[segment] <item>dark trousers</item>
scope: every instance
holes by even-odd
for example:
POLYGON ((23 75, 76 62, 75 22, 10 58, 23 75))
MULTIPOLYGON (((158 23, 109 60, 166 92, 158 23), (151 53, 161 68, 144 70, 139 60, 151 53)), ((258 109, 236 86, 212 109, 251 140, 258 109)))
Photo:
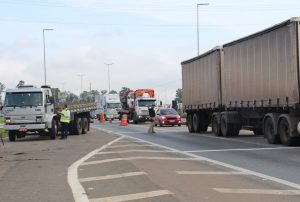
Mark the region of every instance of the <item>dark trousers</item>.
POLYGON ((61 138, 67 138, 69 130, 69 124, 64 122, 61 122, 61 138))

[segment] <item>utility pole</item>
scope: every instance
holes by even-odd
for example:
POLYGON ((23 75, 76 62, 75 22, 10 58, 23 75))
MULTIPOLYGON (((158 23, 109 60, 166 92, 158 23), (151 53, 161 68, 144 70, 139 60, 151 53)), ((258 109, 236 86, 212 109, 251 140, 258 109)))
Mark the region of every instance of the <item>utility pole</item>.
POLYGON ((197 4, 197 43, 198 57, 199 55, 199 6, 202 6, 209 5, 209 3, 199 3, 201 4, 197 4))
POLYGON ((83 91, 83 86, 82 88, 83 82, 83 77, 86 75, 82 74, 78 74, 77 76, 79 76, 81 80, 81 95, 83 91))
POLYGON ((46 74, 46 52, 45 37, 45 31, 51 31, 55 29, 43 29, 43 40, 44 54, 44 73, 45 85, 47 85, 46 74))
POLYGON ((105 63, 106 66, 107 64, 108 70, 108 94, 110 91, 110 66, 114 64, 112 63, 105 63))

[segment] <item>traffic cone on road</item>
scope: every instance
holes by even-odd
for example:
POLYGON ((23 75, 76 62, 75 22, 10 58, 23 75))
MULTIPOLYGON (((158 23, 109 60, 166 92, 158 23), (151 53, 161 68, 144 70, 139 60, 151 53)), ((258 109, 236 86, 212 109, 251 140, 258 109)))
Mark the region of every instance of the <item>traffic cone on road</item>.
POLYGON ((100 123, 103 123, 101 124, 105 123, 104 113, 102 112, 100 115, 100 123))
POLYGON ((121 121, 120 126, 127 126, 128 125, 127 118, 127 114, 123 114, 122 116, 122 120, 121 121))

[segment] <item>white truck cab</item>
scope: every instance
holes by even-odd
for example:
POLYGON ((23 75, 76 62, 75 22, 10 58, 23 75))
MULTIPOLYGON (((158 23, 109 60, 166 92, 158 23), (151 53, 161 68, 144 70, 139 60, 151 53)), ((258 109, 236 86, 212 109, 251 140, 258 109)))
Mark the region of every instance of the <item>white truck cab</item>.
POLYGON ((4 104, 2 109, 5 121, 4 129, 8 131, 9 133, 10 140, 14 141, 16 135, 20 136, 26 132, 48 132, 51 128, 53 118, 55 115, 54 97, 53 99, 51 88, 47 86, 43 86, 40 88, 33 86, 21 86, 15 89, 7 89, 4 104))
POLYGON ((106 95, 102 95, 96 96, 97 109, 98 113, 102 113, 103 111, 106 120, 110 119, 112 120, 116 119, 120 119, 120 116, 118 112, 121 110, 121 103, 120 99, 119 94, 104 94, 106 95))

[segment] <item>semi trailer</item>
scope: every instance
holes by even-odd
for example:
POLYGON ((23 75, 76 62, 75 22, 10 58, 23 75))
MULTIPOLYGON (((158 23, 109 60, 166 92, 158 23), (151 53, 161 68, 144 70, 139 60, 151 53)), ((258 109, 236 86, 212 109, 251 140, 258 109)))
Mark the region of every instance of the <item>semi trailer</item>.
POLYGON ((240 39, 231 42, 215 48, 199 56, 186 61, 182 62, 182 75, 183 101, 184 109, 187 113, 187 123, 189 132, 205 132, 210 124, 212 126, 212 130, 216 136, 237 136, 241 129, 246 129, 251 130, 256 134, 263 134, 269 143, 273 144, 280 143, 287 145, 292 145, 299 139, 300 133, 300 74, 299 70, 300 50, 299 42, 300 38, 300 18, 293 18, 264 30, 240 39))
MULTIPOLYGON (((30 85, 20 86, 15 89, 7 89, 4 104, 2 110, 5 120, 4 125, 4 129, 8 131, 10 141, 14 141, 18 138, 21 138, 26 136, 35 134, 40 135, 48 135, 51 139, 55 139, 60 129, 60 115, 59 111, 63 105, 67 104, 58 102, 58 89, 47 86, 41 86, 40 88, 30 85)), ((70 134, 84 134, 88 132, 90 128, 90 112, 96 109, 96 103, 74 104, 68 104, 68 109, 70 110, 70 121, 69 126, 70 134)))
POLYGON ((116 119, 120 119, 120 116, 118 112, 119 111, 121 110, 121 103, 120 99, 119 94, 107 94, 103 95, 99 95, 95 97, 95 101, 97 106, 97 110, 96 110, 98 117, 100 113, 104 113, 104 116, 105 120, 109 120, 109 119, 113 120, 116 119))

